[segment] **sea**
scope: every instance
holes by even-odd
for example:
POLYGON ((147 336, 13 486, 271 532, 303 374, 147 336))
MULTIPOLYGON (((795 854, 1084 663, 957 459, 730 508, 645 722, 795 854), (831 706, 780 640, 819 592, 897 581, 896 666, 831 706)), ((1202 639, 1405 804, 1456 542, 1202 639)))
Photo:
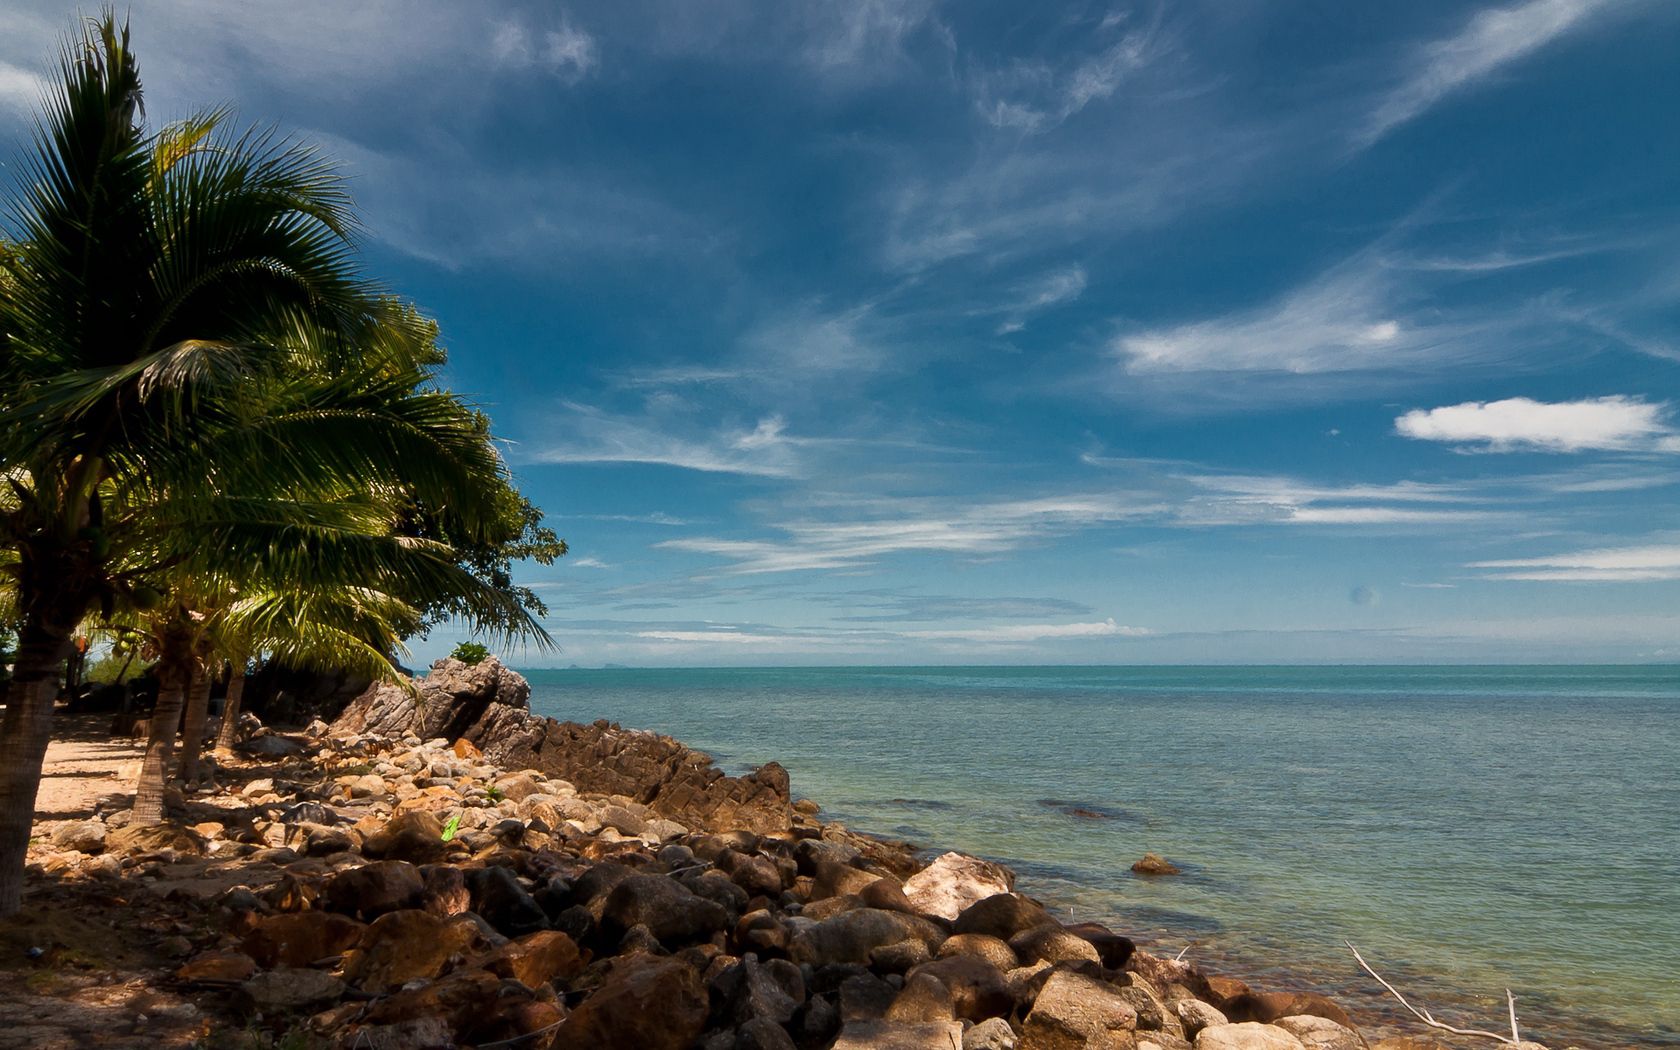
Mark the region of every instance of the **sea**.
POLYGON ((530 670, 533 709, 542 715, 660 731, 710 753, 730 773, 776 759, 789 770, 794 791, 857 831, 998 859, 1018 872, 1018 888, 1066 917, 1104 922, 1150 947, 1267 988, 1318 988, 1393 1031, 1420 1031, 1355 963, 1349 943, 1413 1002, 1455 1026, 1508 1031, 1506 989, 1512 991, 1524 1036, 1555 1047, 1680 1047, 1680 666, 1064 667, 1060 666, 530 670), (1134 876, 1129 866, 1149 850, 1171 859, 1181 876, 1134 876))

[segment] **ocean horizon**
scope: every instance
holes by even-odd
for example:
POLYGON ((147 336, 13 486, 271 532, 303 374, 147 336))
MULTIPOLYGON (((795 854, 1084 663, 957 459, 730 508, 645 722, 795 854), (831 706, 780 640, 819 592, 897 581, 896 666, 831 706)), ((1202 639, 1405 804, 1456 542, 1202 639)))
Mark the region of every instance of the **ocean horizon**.
POLYGON ((1499 1028, 1506 987, 1516 993, 1526 1033, 1551 1045, 1680 1047, 1680 780, 1671 769, 1680 747, 1680 668, 1670 664, 1196 665, 1179 664, 530 669, 533 711, 582 722, 603 718, 676 736, 736 773, 774 759, 789 769, 794 791, 857 831, 998 859, 1018 870, 1021 889, 1067 917, 1104 922, 1154 948, 1266 986, 1327 988, 1358 1009, 1392 1019, 1395 1008, 1357 968, 1343 942, 1352 940, 1388 978, 1453 1024, 1499 1028), (1185 874, 1152 879, 1131 874, 1130 864, 1149 850, 1169 857, 1185 874))

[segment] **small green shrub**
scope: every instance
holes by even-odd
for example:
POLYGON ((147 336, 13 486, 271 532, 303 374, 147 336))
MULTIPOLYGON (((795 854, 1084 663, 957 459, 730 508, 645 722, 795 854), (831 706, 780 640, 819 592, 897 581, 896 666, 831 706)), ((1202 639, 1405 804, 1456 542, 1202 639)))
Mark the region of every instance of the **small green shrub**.
POLYGON ((489 656, 489 651, 486 646, 475 642, 464 642, 457 645, 450 655, 455 659, 469 665, 475 665, 489 656))

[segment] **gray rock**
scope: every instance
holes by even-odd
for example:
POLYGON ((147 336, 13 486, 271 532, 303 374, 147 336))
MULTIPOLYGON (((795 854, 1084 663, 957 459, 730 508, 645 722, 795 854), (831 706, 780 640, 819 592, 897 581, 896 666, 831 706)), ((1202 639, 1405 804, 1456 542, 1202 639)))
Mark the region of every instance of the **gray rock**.
POLYGON ((1136 1028, 1137 1014, 1110 984, 1077 973, 1055 970, 1041 989, 1023 1026, 1023 1041, 1029 1046, 1052 1050, 1106 1045, 1114 1039, 1111 1033, 1128 1032, 1136 1028))
POLYGON ((1007 1022, 1000 1018, 991 1018, 968 1029, 963 1035, 962 1050, 1017 1050, 1018 1038, 1007 1022))
POLYGON ((256 976, 241 984, 237 998, 245 1013, 269 1016, 286 1013, 312 1011, 340 999, 346 988, 344 982, 327 973, 310 969, 276 969, 256 976))
POLYGON ((1362 1050, 1362 1042, 1356 1032, 1334 1021, 1313 1015, 1295 1015, 1280 1018, 1272 1024, 1291 1033, 1309 1050, 1362 1050))
POLYGON ((948 1050, 961 1046, 962 1028, 958 1022, 905 1022, 882 1020, 859 1020, 846 1023, 832 1050, 948 1050))
POLYGON ((1193 1039, 1205 1028, 1227 1025, 1229 1020, 1223 1013, 1211 1005, 1196 999, 1180 999, 1173 1003, 1172 1007, 1183 1027, 1186 1037, 1193 1039))
POLYGON ((70 823, 61 826, 52 834, 51 844, 58 849, 75 851, 86 854, 98 854, 104 850, 107 829, 104 823, 89 820, 70 823))

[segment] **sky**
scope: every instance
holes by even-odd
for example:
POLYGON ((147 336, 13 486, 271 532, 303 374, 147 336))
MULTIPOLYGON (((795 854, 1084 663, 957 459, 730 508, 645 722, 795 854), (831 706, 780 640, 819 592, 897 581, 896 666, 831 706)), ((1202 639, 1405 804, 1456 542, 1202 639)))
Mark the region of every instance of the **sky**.
MULTIPOLYGON (((526 665, 1680 661, 1680 6, 1666 0, 1537 0, 1387 4, 1170 0, 1146 3, 938 3, 931 0, 518 4, 176 1, 130 7, 149 118, 168 122, 215 103, 319 145, 353 179, 366 271, 438 319, 451 358, 446 381, 489 411, 516 479, 572 547, 562 562, 519 572, 544 598, 559 653, 511 653, 526 665)), ((0 9, 0 149, 10 172, 74 4, 13 0, 0 9)), ((446 627, 413 647, 428 660, 467 635, 446 627)))

